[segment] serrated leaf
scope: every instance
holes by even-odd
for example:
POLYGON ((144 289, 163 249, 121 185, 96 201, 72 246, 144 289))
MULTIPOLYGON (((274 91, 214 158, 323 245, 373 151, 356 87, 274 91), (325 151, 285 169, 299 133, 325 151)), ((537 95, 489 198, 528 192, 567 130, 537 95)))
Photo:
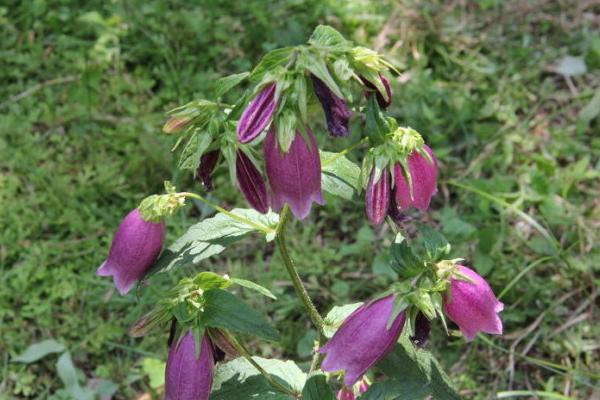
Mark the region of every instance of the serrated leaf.
POLYGON ((187 169, 196 171, 200 162, 200 158, 208 148, 212 142, 212 136, 206 132, 202 131, 194 132, 188 141, 181 154, 178 166, 179 169, 187 169))
POLYGON ((331 51, 348 51, 351 47, 351 43, 343 37, 343 35, 330 26, 324 25, 318 25, 309 38, 308 43, 314 46, 331 51))
POLYGON ((273 293, 266 288, 256 283, 251 281, 238 278, 231 278, 230 281, 231 283, 239 285, 246 288, 257 292, 263 295, 272 299, 276 300, 277 298, 273 293))
POLYGON ((335 332, 347 317, 360 307, 364 303, 358 302, 360 303, 354 303, 341 306, 334 306, 330 312, 326 315, 325 320, 324 332, 326 337, 331 338, 335 332))
POLYGON ((315 375, 309 378, 306 383, 302 392, 302 400, 336 400, 336 396, 328 384, 325 375, 319 374, 320 375, 315 375))
MULTIPOLYGON (((431 353, 423 349, 416 349, 407 337, 402 336, 399 342, 391 353, 376 365, 394 384, 388 383, 385 388, 385 399, 410 399, 414 397, 401 397, 412 391, 420 395, 414 399, 421 399, 429 395, 436 400, 458 400, 460 396, 453 387, 448 377, 441 367, 439 363, 431 353)), ((375 385, 360 399, 378 399, 382 397, 375 397, 371 392, 380 392, 382 388, 375 385)))
POLYGON ((323 190, 333 195, 341 197, 345 199, 351 199, 356 191, 357 193, 360 188, 360 167, 353 162, 349 160, 342 154, 320 151, 320 155, 322 167, 321 177, 323 190))
POLYGON ((288 60, 292 53, 296 49, 293 47, 285 47, 283 48, 275 49, 264 55, 260 61, 251 72, 250 77, 253 81, 260 81, 265 74, 270 71, 281 65, 285 64, 288 60))
MULTIPOLYGON (((215 216, 204 220, 190 227, 188 231, 167 248, 161 255, 149 273, 166 272, 176 267, 195 265, 205 259, 221 252, 229 245, 241 240, 245 235, 251 232, 258 232, 260 227, 274 230, 279 221, 279 215, 272 212, 262 214, 252 209, 232 209, 230 213, 239 216, 253 224, 246 223, 225 214, 219 213, 215 216)), ((267 240, 271 240, 272 235, 267 234, 267 240)))
POLYGON ((225 329, 233 332, 258 336, 271 341, 275 341, 279 340, 279 333, 254 309, 232 294, 219 289, 213 289, 204 293, 204 311, 201 318, 202 324, 208 327, 225 329))
POLYGON ((450 251, 450 244, 442 234, 426 225, 419 225, 418 227, 427 255, 431 261, 438 261, 441 256, 447 255, 450 251))
MULTIPOLYGON (((210 400, 253 400, 257 399, 274 400, 291 400, 297 397, 281 392, 279 388, 273 387, 245 358, 240 358, 219 365, 216 372, 210 400)), ((306 376, 294 362, 254 357, 252 358, 278 382, 299 394, 306 381, 306 376)))
POLYGON ((39 360, 46 356, 50 354, 57 353, 61 352, 65 350, 65 346, 61 343, 51 339, 49 339, 31 345, 21 354, 11 359, 12 362, 17 362, 29 364, 39 360))
POLYGON ((242 72, 244 73, 235 74, 231 75, 218 79, 215 83, 213 91, 214 91, 214 97, 218 98, 222 96, 240 83, 247 77, 249 76, 250 72, 242 72))
POLYGON ((392 269, 397 272, 401 279, 408 279, 414 277, 423 270, 423 262, 417 258, 408 244, 404 240, 403 242, 392 244, 390 249, 392 258, 391 265, 392 269))

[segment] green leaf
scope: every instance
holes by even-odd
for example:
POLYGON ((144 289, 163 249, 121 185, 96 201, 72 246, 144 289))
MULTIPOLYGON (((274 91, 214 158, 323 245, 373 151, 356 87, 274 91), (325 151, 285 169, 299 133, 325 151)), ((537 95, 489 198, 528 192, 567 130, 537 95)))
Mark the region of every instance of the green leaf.
POLYGON ((397 272, 400 277, 404 279, 408 279, 413 277, 420 273, 424 267, 423 262, 418 259, 413 252, 410 246, 404 241, 402 242, 392 244, 390 249, 392 258, 391 265, 392 269, 397 272))
POLYGON ((318 25, 313 32, 308 41, 308 43, 314 46, 331 51, 346 51, 351 49, 351 43, 343 37, 343 35, 333 28, 326 25, 318 25))
POLYGON ((213 89, 215 98, 219 98, 243 81, 247 77, 249 76, 250 72, 242 72, 244 73, 235 74, 231 75, 221 78, 216 81, 213 89))
POLYGON ((51 339, 49 339, 31 345, 21 354, 11 359, 12 362, 17 362, 29 364, 39 360, 46 356, 50 354, 57 353, 61 352, 65 350, 65 346, 61 343, 51 339))
POLYGON ((165 367, 166 365, 164 361, 152 358, 145 358, 142 362, 142 369, 145 374, 149 377, 149 384, 151 388, 156 389, 164 385, 165 379, 165 367))
POLYGON ((325 375, 319 374, 310 377, 306 383, 302 392, 302 400, 336 400, 336 396, 328 384, 325 375))
POLYGON ((329 338, 333 336, 335 332, 347 317, 353 312, 360 307, 363 303, 360 302, 358 303, 349 304, 341 306, 334 306, 330 312, 326 315, 325 319, 325 323, 324 330, 325 336, 329 338))
MULTIPOLYGON (((257 399, 266 400, 291 400, 298 397, 280 391, 279 388, 273 387, 245 358, 239 358, 229 362, 220 364, 217 369, 214 380, 211 400, 253 400, 257 399)), ((306 382, 306 376, 294 362, 253 357, 253 360, 272 376, 277 382, 299 394, 306 382)))
POLYGON ((297 120, 296 116, 294 112, 286 109, 279 116, 277 122, 277 136, 278 142, 282 151, 285 152, 289 151, 296 134, 296 124, 297 120))
POLYGON ((374 143, 379 143, 383 141, 386 135, 390 130, 387 122, 376 100, 376 96, 369 96, 367 102, 366 121, 367 129, 369 137, 373 139, 374 143))
POLYGON ((425 248, 427 255, 431 261, 438 261, 440 257, 449 254, 450 250, 451 250, 450 245, 446 239, 442 234, 435 230, 425 225, 419 225, 418 228, 422 238, 425 248))
POLYGON ((178 167, 180 169, 190 169, 188 170, 196 171, 199 165, 201 157, 211 144, 213 139, 212 135, 205 131, 198 131, 193 133, 183 150, 180 156, 178 167))
POLYGON ((90 389, 81 387, 78 380, 78 372, 73 363, 69 352, 66 352, 61 355, 56 364, 57 373, 67 392, 71 395, 73 399, 84 400, 93 400, 95 396, 94 392, 90 389))
POLYGON ((273 293, 266 288, 256 283, 251 281, 238 278, 231 278, 229 281, 232 283, 246 288, 257 292, 263 295, 272 299, 276 300, 277 298, 273 293))
POLYGON ((343 99, 344 97, 340 89, 335 80, 329 71, 326 63, 322 58, 312 53, 304 52, 300 58, 299 56, 298 62, 299 66, 309 71, 318 78, 337 96, 343 99))
POLYGON ((322 167, 321 177, 323 190, 333 195, 341 197, 345 199, 351 199, 355 192, 359 192, 360 167, 353 162, 349 160, 342 154, 322 151, 320 151, 320 155, 322 167))
POLYGON ((439 363, 431 353, 423 349, 416 349, 407 337, 402 336, 399 342, 388 356, 378 363, 377 367, 382 370, 384 374, 390 378, 392 383, 388 383, 384 385, 373 385, 361 399, 421 399, 428 395, 437 400, 451 400, 460 399, 459 395, 453 387, 448 377, 441 367, 439 363), (385 388, 384 397, 376 397, 374 393, 381 393, 385 388), (411 397, 407 394, 415 392, 415 397, 411 397))
POLYGON ((229 330, 233 332, 258 336, 268 340, 275 341, 279 340, 279 333, 253 308, 249 306, 233 294, 227 292, 219 289, 213 289, 204 293, 204 310, 201 321, 206 327, 219 328, 229 330))
MULTIPOLYGON (((190 227, 188 231, 167 248, 161 255, 149 273, 166 272, 176 267, 195 265, 207 258, 220 253, 229 245, 241 240, 247 233, 259 231, 260 226, 274 231, 279 219, 279 215, 272 212, 262 214, 252 209, 234 209, 229 212, 240 219, 235 219, 228 215, 220 213, 213 217, 204 220, 190 227)), ((267 234, 267 240, 271 240, 272 234, 267 234)))
POLYGON ((277 67, 282 65, 287 62, 292 53, 295 49, 295 47, 285 47, 283 48, 275 49, 264 55, 260 61, 251 72, 250 77, 253 81, 260 81, 264 75, 268 72, 273 70, 277 67))
POLYGON ((197 274, 193 279, 194 284, 198 285, 201 289, 205 291, 213 289, 224 289, 232 285, 232 281, 216 273, 209 271, 204 271, 197 274))

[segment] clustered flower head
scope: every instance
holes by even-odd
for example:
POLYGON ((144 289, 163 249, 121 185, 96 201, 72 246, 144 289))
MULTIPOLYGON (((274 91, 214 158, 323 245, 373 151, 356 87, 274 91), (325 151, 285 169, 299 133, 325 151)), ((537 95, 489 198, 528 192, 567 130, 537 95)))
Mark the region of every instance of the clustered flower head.
POLYGON ((370 156, 373 163, 367 184, 365 202, 367 216, 371 222, 376 225, 381 224, 388 213, 396 219, 406 210, 413 207, 425 212, 429 207, 430 201, 437 191, 437 178, 438 172, 437 161, 431 149, 425 145, 421 136, 414 129, 401 127, 396 129, 388 135, 385 143, 372 149, 370 156))

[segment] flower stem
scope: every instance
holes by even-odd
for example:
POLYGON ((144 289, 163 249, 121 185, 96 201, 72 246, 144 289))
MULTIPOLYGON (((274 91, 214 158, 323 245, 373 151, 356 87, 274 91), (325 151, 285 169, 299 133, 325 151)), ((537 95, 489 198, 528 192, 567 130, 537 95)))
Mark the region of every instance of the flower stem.
POLYGON ((320 342, 325 338, 324 329, 325 321, 319 313, 311 299, 306 289, 299 276, 293 260, 289 254, 285 240, 285 226, 290 215, 290 210, 288 205, 286 204, 283 208, 280 214, 280 220, 277 229, 275 240, 287 271, 291 279, 293 285, 305 308, 312 322, 317 329, 320 337, 320 342))

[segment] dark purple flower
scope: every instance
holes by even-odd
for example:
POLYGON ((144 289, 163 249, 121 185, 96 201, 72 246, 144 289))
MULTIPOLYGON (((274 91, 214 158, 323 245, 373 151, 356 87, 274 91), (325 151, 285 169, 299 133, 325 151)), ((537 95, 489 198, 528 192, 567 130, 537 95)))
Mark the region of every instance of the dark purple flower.
POLYGON ((269 131, 264 143, 264 155, 267 175, 271 190, 272 207, 275 211, 281 209, 285 203, 289 204, 292 211, 298 219, 303 219, 309 214, 312 203, 324 204, 321 188, 321 167, 319 153, 315 137, 311 130, 307 126, 306 134, 309 144, 300 132, 296 132, 295 137, 287 153, 283 153, 278 144, 277 135, 273 126, 269 131))
POLYGON ((143 277, 156 260, 161 251, 165 235, 165 226, 164 222, 157 223, 146 221, 142 218, 140 211, 136 208, 129 213, 122 221, 113 239, 108 257, 97 270, 97 276, 112 276, 116 287, 120 294, 124 295, 143 277))
MULTIPOLYGON (((376 98, 378 103, 381 108, 386 109, 391 105, 392 97, 392 92, 390 84, 388 79, 383 75, 379 75, 382 83, 386 91, 385 96, 380 92, 374 84, 363 77, 361 79, 365 86, 371 90, 376 92, 376 98)), ((367 92, 365 94, 367 97, 371 93, 367 92)))
POLYGON ((273 114, 276 108, 275 94, 276 90, 276 83, 270 83, 252 100, 244 111, 238 123, 237 130, 237 137, 241 143, 248 143, 257 137, 267 126, 271 122, 273 114))
POLYGON ((375 171, 372 172, 367 185, 365 203, 366 207, 366 211, 369 221, 373 224, 377 225, 382 223, 387 215, 390 202, 390 174, 388 170, 384 168, 378 181, 374 183, 375 171))
POLYGON ((238 150, 236 158, 236 173, 239 186, 241 190, 248 202, 253 208, 262 213, 266 213, 269 210, 266 186, 262 175, 251 160, 242 150, 238 150))
POLYGON ((394 176, 395 174, 395 198, 396 204, 399 210, 405 210, 412 206, 424 211, 428 209, 431 199, 437 191, 437 178, 438 172, 437 161, 431 149, 425 145, 424 147, 431 157, 432 162, 414 150, 408 157, 408 167, 409 171, 404 171, 402 167, 399 163, 395 165, 394 176), (412 193, 405 174, 409 172, 412 182, 412 193))
POLYGON ((496 297, 488 283, 483 278, 470 268, 459 265, 458 270, 461 274, 469 278, 472 282, 462 280, 455 278, 451 278, 450 283, 450 289, 446 294, 444 300, 444 309, 449 318, 458 325, 466 340, 471 342, 479 331, 491 334, 502 334, 503 329, 502 322, 497 314, 503 310, 504 306, 496 297))
POLYGON ((388 330, 387 325, 394 308, 395 294, 375 300, 361 306, 346 319, 328 343, 319 350, 326 355, 322 365, 322 370, 328 372, 345 371, 344 385, 351 386, 357 382, 367 371, 371 367, 390 352, 396 343, 402 331, 405 321, 405 315, 402 311, 394 320, 388 330))
POLYGON ((415 318, 415 322, 414 333, 411 339, 416 346, 420 348, 425 346, 429 339, 431 328, 431 323, 423 313, 419 312, 415 318))
POLYGON ((168 357, 165 374, 165 400, 208 400, 213 381, 215 362, 212 344, 207 334, 203 337, 199 354, 196 353, 196 340, 191 330, 179 341, 175 341, 171 346, 168 357))
POLYGON ((345 101, 333 93, 325 83, 315 76, 311 74, 311 78, 315 92, 323 108, 326 118, 328 129, 331 135, 337 137, 348 136, 348 124, 352 114, 345 101))
POLYGON ((213 188, 212 174, 215 168, 219 158, 219 154, 220 154, 218 150, 214 150, 206 153, 202 155, 200 159, 200 163, 197 170, 197 174, 204 186, 207 191, 211 191, 213 188))

